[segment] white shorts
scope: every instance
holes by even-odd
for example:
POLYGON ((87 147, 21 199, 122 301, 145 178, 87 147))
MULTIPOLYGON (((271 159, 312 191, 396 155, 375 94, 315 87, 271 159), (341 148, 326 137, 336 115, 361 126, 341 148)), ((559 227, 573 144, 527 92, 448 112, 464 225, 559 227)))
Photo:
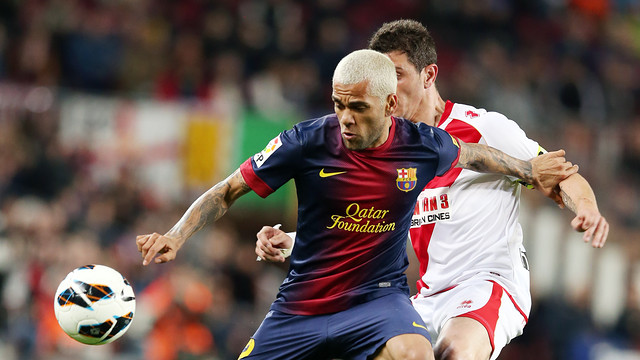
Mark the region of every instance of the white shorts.
POLYGON ((528 320, 527 316, 515 303, 512 297, 497 283, 487 280, 471 280, 430 296, 416 295, 412 297, 413 305, 425 322, 434 344, 437 340, 439 334, 448 319, 462 316, 471 318, 479 322, 486 328, 493 349, 491 360, 496 359, 503 347, 516 337, 521 335, 528 320))

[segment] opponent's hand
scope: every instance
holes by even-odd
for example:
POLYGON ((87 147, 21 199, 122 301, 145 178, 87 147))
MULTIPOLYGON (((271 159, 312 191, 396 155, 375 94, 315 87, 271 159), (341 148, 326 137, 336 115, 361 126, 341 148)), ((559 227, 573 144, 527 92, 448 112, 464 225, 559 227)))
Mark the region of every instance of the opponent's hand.
POLYGON ((592 247, 597 248, 603 247, 607 239, 609 231, 609 225, 607 221, 599 212, 596 208, 590 207, 586 208, 578 208, 576 217, 571 222, 572 227, 579 232, 584 232, 583 236, 583 240, 586 244, 591 241, 592 247))
POLYGON ((534 157, 530 160, 532 167, 533 178, 535 179, 533 186, 540 191, 546 196, 551 198, 558 204, 562 205, 562 200, 559 195, 556 188, 559 183, 571 175, 578 172, 578 165, 574 165, 570 162, 566 161, 564 150, 559 150, 551 152, 534 157))
POLYGON ((278 228, 269 226, 264 226, 257 234, 257 238, 255 250, 256 255, 261 259, 274 262, 284 262, 285 260, 282 250, 291 248, 293 244, 293 240, 283 231, 278 228))
POLYGON ((143 258, 143 265, 145 266, 149 264, 153 261, 158 264, 161 263, 165 263, 174 260, 178 251, 182 244, 177 239, 156 233, 152 234, 140 235, 136 237, 136 243, 139 251, 143 258))

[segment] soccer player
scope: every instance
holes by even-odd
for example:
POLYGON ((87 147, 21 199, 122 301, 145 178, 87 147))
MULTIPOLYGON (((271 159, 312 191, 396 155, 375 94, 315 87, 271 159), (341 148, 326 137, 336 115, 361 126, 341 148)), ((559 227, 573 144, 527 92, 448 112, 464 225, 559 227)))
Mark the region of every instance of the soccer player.
MULTIPOLYGON (((171 262, 188 238, 208 223, 221 217, 236 199, 252 190, 264 198, 290 179, 295 179, 298 198, 298 242, 289 273, 264 320, 239 357, 248 359, 329 359, 333 358, 364 359, 433 359, 433 354, 425 324, 410 303, 406 278, 404 272, 408 264, 405 245, 415 202, 420 192, 435 176, 443 174, 454 166, 510 174, 545 187, 544 182, 534 177, 530 162, 514 159, 486 146, 461 143, 443 130, 391 117, 397 105, 395 67, 388 57, 373 50, 360 50, 347 55, 337 66, 334 74, 332 98, 335 105, 335 114, 299 123, 276 137, 259 153, 245 161, 234 173, 199 197, 176 224, 164 235, 156 233, 137 236, 136 242, 145 264, 171 262)), ((549 157, 562 164, 553 182, 576 172, 576 168, 556 157, 549 157)))
MULTIPOLYGON (((418 198, 412 218, 410 237, 420 264, 420 277, 417 294, 412 299, 414 306, 421 315, 435 343, 434 350, 437 359, 496 359, 504 346, 523 331, 531 305, 529 289, 529 272, 518 215, 520 186, 512 177, 477 173, 455 167, 446 174, 429 182, 418 198)), ((443 129, 467 143, 487 144, 519 159, 529 159, 543 152, 538 143, 528 138, 516 123, 497 113, 442 100, 435 83, 438 71, 435 44, 426 28, 416 21, 401 20, 385 24, 374 34, 370 42, 370 48, 384 53, 394 62, 398 79, 398 104, 395 115, 443 129)), ((559 183, 561 202, 576 214, 571 225, 578 231, 584 231, 584 242, 591 242, 593 247, 602 247, 606 241, 609 225, 599 212, 594 194, 586 180, 577 173, 559 183)), ((262 258, 273 261, 285 261, 280 249, 291 247, 291 240, 279 230, 265 226, 258 235, 256 253, 262 258)))

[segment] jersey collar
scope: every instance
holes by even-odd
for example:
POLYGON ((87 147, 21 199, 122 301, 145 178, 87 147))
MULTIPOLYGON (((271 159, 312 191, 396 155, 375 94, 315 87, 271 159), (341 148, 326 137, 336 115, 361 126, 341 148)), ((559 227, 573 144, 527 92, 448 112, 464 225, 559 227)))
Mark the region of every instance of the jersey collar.
POLYGON ((450 116, 454 103, 449 100, 447 100, 445 105, 445 109, 440 118, 439 123, 438 121, 437 127, 441 126, 447 119, 450 116))

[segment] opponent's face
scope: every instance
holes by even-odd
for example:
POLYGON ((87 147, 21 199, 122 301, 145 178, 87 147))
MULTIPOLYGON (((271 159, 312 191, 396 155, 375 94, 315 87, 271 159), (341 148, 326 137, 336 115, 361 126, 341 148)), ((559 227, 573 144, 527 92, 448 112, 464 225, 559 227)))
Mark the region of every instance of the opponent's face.
POLYGON ((385 54, 391 59, 395 66, 398 79, 397 88, 398 105, 394 115, 402 117, 412 121, 417 121, 417 115, 420 110, 421 104, 424 100, 426 73, 424 69, 418 71, 414 65, 408 61, 406 53, 399 51, 394 51, 385 54))
POLYGON ((388 137, 390 122, 390 117, 397 103, 395 95, 390 95, 384 103, 379 98, 368 93, 368 81, 350 85, 334 83, 332 97, 334 108, 339 120, 343 142, 349 150, 359 150, 376 147, 383 144, 388 137))

